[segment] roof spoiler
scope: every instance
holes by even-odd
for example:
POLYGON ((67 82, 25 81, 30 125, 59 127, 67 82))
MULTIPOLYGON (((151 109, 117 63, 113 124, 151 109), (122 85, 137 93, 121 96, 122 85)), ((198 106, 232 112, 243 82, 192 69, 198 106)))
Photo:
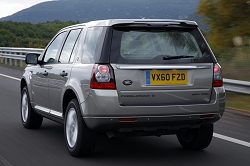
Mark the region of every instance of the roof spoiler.
POLYGON ((114 26, 122 27, 123 26, 136 27, 140 26, 147 27, 198 27, 198 25, 194 22, 158 22, 152 21, 154 22, 142 21, 136 21, 132 23, 125 23, 115 24, 114 26))

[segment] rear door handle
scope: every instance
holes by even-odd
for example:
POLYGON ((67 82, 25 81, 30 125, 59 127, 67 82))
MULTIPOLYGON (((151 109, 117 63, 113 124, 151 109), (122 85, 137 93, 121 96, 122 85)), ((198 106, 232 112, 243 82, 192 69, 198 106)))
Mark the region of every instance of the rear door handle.
POLYGON ((64 71, 63 71, 60 73, 61 74, 59 75, 63 77, 68 76, 68 75, 69 74, 64 71))
POLYGON ((42 73, 44 76, 48 76, 48 72, 46 70, 42 73))

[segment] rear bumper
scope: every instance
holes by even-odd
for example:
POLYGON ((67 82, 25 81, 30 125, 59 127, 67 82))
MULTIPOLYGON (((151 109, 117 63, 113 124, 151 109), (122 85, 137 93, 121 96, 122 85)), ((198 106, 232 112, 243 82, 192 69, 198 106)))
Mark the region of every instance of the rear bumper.
POLYGON ((199 115, 180 116, 158 117, 132 117, 137 119, 133 122, 121 122, 118 117, 102 117, 84 118, 85 122, 88 126, 90 128, 97 131, 114 131, 123 132, 144 131, 146 132, 151 131, 165 130, 172 131, 177 131, 181 129, 190 128, 196 128, 200 127, 200 125, 209 123, 213 123, 219 120, 222 117, 218 114, 214 114, 213 118, 201 119, 199 115))
POLYGON ((177 130, 183 128, 193 128, 198 127, 202 124, 209 123, 213 123, 219 120, 222 116, 224 112, 225 108, 225 91, 224 87, 213 88, 211 99, 209 103, 205 104, 176 105, 154 106, 123 106, 119 105, 119 103, 116 90, 91 90, 90 94, 85 102, 81 103, 82 114, 86 124, 91 129, 99 131, 109 131, 128 132, 137 130, 141 130, 145 131, 150 130, 177 130), (119 118, 136 118, 136 121, 132 122, 120 122, 119 118), (200 118, 201 115, 206 115, 211 114, 215 115, 211 118, 203 119, 200 118))

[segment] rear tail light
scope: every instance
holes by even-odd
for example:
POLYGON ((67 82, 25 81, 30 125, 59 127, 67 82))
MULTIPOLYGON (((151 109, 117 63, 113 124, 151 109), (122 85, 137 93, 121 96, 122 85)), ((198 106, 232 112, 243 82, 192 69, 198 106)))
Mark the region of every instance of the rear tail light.
POLYGON ((214 74, 213 83, 213 87, 218 87, 223 86, 223 81, 221 68, 219 64, 214 64, 214 74))
POLYGON ((91 78, 90 84, 90 88, 95 89, 116 89, 116 87, 114 75, 113 68, 108 64, 95 64, 93 67, 91 78))

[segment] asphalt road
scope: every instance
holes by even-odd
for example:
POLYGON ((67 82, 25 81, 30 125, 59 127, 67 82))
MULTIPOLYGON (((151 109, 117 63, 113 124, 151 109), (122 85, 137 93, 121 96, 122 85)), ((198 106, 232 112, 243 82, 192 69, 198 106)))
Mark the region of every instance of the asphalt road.
POLYGON ((85 165, 89 166, 94 165, 141 165, 145 166, 150 165, 166 165, 170 166, 193 165, 212 166, 216 165, 223 166, 250 166, 250 113, 227 109, 222 119, 215 124, 215 133, 212 142, 208 148, 202 151, 197 151, 191 152, 183 149, 175 136, 149 137, 125 138, 118 138, 110 140, 105 136, 99 136, 95 151, 93 156, 86 158, 75 158, 69 155, 64 141, 63 130, 63 126, 54 122, 45 119, 40 129, 36 130, 27 130, 22 126, 20 118, 20 92, 19 87, 22 70, 18 68, 0 65, 0 166, 66 166, 85 165))

